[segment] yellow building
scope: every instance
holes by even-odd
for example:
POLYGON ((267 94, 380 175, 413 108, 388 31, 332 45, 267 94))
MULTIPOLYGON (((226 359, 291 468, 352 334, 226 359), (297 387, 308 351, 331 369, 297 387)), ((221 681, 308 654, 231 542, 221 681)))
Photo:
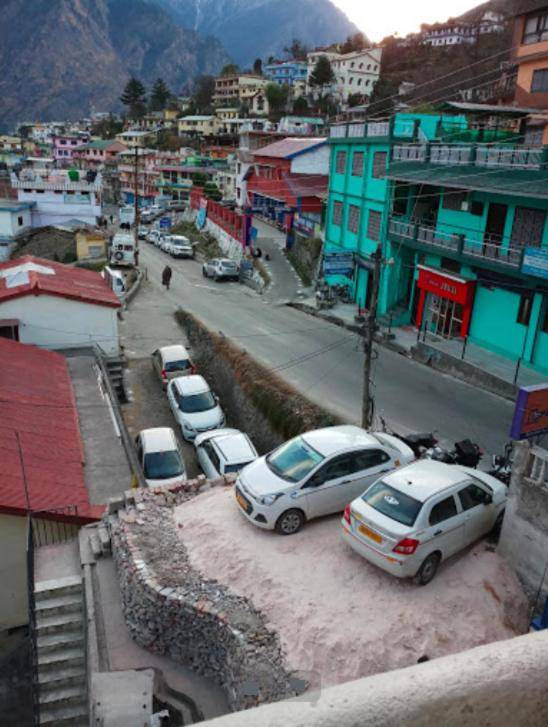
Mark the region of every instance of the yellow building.
POLYGON ((217 133, 219 123, 219 119, 213 115, 191 115, 189 116, 181 117, 178 122, 178 129, 179 135, 211 136, 217 133))
POLYGON ((90 229, 81 229, 76 234, 76 252, 78 260, 91 260, 105 258, 107 257, 107 241, 104 235, 97 231, 90 229))

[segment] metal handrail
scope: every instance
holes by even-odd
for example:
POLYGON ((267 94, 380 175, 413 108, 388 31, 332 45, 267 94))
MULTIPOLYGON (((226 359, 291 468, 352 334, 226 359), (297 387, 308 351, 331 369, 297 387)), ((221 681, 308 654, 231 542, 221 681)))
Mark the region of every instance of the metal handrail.
POLYGON ((38 663, 36 626, 35 582, 34 559, 34 538, 32 518, 30 514, 27 517, 27 539, 26 554, 27 576, 27 593, 29 628, 29 638, 31 658, 31 684, 33 724, 36 727, 40 724, 40 705, 39 696, 38 663))

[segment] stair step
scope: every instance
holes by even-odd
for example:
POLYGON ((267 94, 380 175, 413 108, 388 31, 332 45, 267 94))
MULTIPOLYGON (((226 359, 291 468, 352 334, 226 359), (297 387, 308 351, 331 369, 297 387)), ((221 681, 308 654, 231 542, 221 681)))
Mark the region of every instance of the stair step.
POLYGON ((61 631, 68 632, 82 630, 83 626, 83 616, 82 612, 70 612, 50 615, 37 614, 36 630, 40 636, 61 631))
POLYGON ((59 706, 67 706, 73 704, 77 704, 86 698, 86 692, 82 685, 74 685, 70 686, 64 685, 58 685, 45 689, 41 689, 40 694, 40 705, 49 707, 55 704, 59 706))
POLYGON ((52 664, 49 671, 39 672, 38 679, 40 690, 49 688, 55 685, 71 686, 80 684, 85 685, 86 679, 86 673, 83 665, 71 666, 62 666, 56 667, 52 664))
POLYGON ((44 654, 66 648, 77 647, 84 644, 84 635, 81 630, 80 632, 58 633, 48 634, 37 637, 37 644, 38 654, 44 654))
POLYGON ((51 652, 43 652, 38 654, 38 661, 39 679, 42 674, 62 668, 71 668, 83 665, 85 655, 83 647, 75 646, 73 647, 68 647, 51 652))
POLYGON ((82 593, 72 593, 65 595, 52 595, 48 598, 46 598, 36 601, 35 607, 37 616, 76 612, 81 612, 83 607, 82 593))
POLYGON ((82 593, 82 580, 81 576, 71 576, 69 577, 51 580, 36 583, 34 591, 35 597, 35 601, 40 601, 53 596, 62 595, 66 595, 70 593, 82 593))
POLYGON ((88 709, 87 700, 83 699, 80 704, 57 707, 41 707, 39 725, 54 725, 55 727, 88 725, 88 709))

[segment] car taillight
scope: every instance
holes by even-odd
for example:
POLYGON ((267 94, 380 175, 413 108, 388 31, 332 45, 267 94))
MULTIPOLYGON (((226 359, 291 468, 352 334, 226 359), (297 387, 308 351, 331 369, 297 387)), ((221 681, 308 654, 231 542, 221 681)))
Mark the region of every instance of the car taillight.
POLYGON ((167 374, 165 370, 162 370, 161 375, 162 379, 167 380, 167 374))
POLYGON ((407 555, 413 554, 416 550, 419 544, 419 541, 411 538, 405 538, 400 541, 397 544, 393 549, 393 553, 394 552, 407 555))
POLYGON ((191 374, 195 374, 197 370, 196 366, 193 363, 190 368, 191 374))
POLYGON ((350 505, 349 503, 345 508, 343 516, 343 518, 349 525, 351 524, 350 505))

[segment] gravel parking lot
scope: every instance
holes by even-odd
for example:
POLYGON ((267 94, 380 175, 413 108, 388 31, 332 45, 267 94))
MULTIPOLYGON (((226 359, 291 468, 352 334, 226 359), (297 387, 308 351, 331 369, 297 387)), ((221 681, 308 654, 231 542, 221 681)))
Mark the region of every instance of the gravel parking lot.
POLYGON ((238 594, 248 596, 279 633, 290 667, 307 672, 313 687, 326 686, 413 664, 422 657, 434 658, 523 633, 527 627, 527 602, 516 577, 485 540, 443 564, 434 581, 424 588, 392 577, 369 564, 348 548, 340 539, 340 516, 324 518, 308 524, 296 535, 285 537, 256 528, 239 513, 232 489, 215 488, 177 508, 175 513, 180 533, 192 563, 205 577, 225 584, 238 594))

